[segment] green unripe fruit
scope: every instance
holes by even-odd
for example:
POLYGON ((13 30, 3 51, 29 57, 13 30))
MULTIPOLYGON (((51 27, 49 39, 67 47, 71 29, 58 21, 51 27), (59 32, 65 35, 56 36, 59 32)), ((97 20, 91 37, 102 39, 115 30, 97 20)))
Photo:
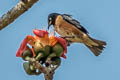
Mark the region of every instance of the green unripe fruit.
POLYGON ((25 72, 29 75, 34 75, 34 72, 37 70, 31 70, 29 62, 24 62, 23 65, 25 72))
POLYGON ((40 51, 37 52, 35 57, 37 61, 38 59, 38 62, 41 58, 46 57, 50 54, 51 47, 48 45, 40 49, 37 49, 40 51))
POLYGON ((48 56, 50 54, 51 46, 48 45, 43 48, 44 56, 48 56))
POLYGON ((40 52, 45 54, 43 55, 46 56, 50 53, 50 51, 51 47, 48 45, 44 47, 40 42, 35 42, 34 49, 34 50, 37 56, 39 52, 40 54, 40 52))
POLYGON ((44 58, 44 54, 40 52, 40 53, 37 54, 35 58, 38 62, 43 56, 44 58))
POLYGON ((23 65, 25 72, 29 75, 40 75, 41 73, 41 72, 36 70, 33 65, 32 65, 28 62, 24 62, 23 65))
POLYGON ((61 58, 59 57, 53 57, 51 60, 53 65, 60 65, 61 63, 61 58))
POLYGON ((55 52, 58 57, 60 57, 62 54, 64 50, 61 44, 57 43, 53 48, 53 50, 52 48, 53 52, 55 52))
MULTIPOLYGON (((43 50, 43 45, 39 42, 35 42, 34 49, 35 53, 39 53, 39 52, 43 50)), ((36 54, 36 55, 37 55, 38 54, 36 54)))
POLYGON ((35 69, 36 68, 32 65, 30 65, 29 64, 30 70, 34 71, 35 69))
POLYGON ((29 58, 33 57, 32 51, 30 49, 26 49, 28 50, 25 50, 21 56, 23 60, 27 60, 28 62, 29 58))

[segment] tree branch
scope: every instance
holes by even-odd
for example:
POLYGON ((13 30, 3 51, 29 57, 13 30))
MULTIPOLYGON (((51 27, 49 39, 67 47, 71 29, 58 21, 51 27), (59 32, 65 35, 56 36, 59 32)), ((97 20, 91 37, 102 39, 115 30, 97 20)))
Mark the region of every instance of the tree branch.
POLYGON ((37 2, 39 0, 21 0, 20 2, 9 11, 0 18, 0 30, 1 30, 11 23, 17 18, 25 12, 30 8, 34 5, 33 4, 37 2))
POLYGON ((55 72, 54 71, 61 65, 56 65, 56 66, 52 68, 53 67, 45 67, 42 65, 37 61, 33 58, 30 59, 31 64, 32 62, 35 68, 36 66, 36 70, 37 68, 40 72, 44 73, 44 76, 45 80, 53 80, 53 76, 55 72))
POLYGON ((53 80, 54 70, 52 69, 50 69, 41 65, 37 60, 35 63, 36 64, 36 68, 39 69, 43 74, 44 72, 44 76, 45 80, 53 80))

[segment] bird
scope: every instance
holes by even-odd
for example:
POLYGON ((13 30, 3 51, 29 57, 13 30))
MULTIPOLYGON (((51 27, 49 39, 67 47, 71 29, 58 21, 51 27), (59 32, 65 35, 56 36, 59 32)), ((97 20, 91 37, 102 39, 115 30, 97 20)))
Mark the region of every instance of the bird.
POLYGON ((95 39, 90 36, 88 32, 80 23, 80 22, 73 18, 72 15, 66 14, 54 13, 50 13, 48 16, 48 31, 51 25, 54 27, 54 31, 56 32, 70 44, 75 43, 82 43, 86 46, 93 52, 95 56, 99 56, 101 54, 107 43, 104 41, 95 39))

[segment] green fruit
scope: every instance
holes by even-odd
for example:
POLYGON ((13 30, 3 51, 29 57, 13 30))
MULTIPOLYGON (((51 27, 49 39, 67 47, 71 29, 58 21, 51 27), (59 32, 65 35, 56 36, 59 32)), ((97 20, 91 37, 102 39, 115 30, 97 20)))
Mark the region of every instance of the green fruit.
POLYGON ((24 62, 23 65, 25 72, 29 75, 34 75, 35 70, 31 70, 29 62, 24 62))
POLYGON ((38 52, 43 51, 43 45, 39 42, 35 42, 34 49, 34 50, 37 56, 37 53, 40 53, 38 52))
POLYGON ((27 60, 32 57, 33 57, 32 51, 30 49, 26 49, 28 50, 25 50, 21 56, 23 60, 27 60))
POLYGON ((47 45, 47 46, 44 47, 40 49, 37 53, 35 58, 37 58, 35 59, 39 61, 40 59, 48 56, 50 52, 51 48, 51 47, 47 45))
POLYGON ((60 65, 61 63, 61 58, 59 57, 53 57, 51 60, 53 65, 60 65))
POLYGON ((35 58, 38 62, 43 56, 44 58, 44 54, 40 52, 40 53, 37 54, 35 58))
POLYGON ((60 57, 62 54, 64 50, 61 44, 57 43, 53 48, 53 50, 52 48, 53 52, 55 52, 58 57, 60 57))
POLYGON ((40 75, 41 73, 41 72, 36 70, 33 65, 32 65, 28 62, 24 62, 23 65, 25 72, 29 75, 40 75))
POLYGON ((36 68, 32 65, 30 65, 29 64, 30 70, 34 71, 35 69, 36 68))
POLYGON ((50 54, 51 46, 47 45, 48 46, 45 46, 44 50, 43 48, 44 56, 48 56, 50 54))
POLYGON ((34 46, 34 50, 37 56, 38 54, 39 53, 41 52, 44 53, 44 56, 47 56, 50 52, 51 47, 48 45, 44 47, 40 42, 36 42, 34 46))

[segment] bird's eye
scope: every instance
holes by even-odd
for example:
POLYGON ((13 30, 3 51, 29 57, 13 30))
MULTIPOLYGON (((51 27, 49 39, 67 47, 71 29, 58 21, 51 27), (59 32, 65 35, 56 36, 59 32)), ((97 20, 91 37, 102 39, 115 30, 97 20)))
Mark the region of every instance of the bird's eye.
POLYGON ((48 20, 49 24, 52 24, 52 18, 49 18, 49 22, 48 20))
POLYGON ((52 18, 49 18, 49 21, 52 21, 52 18))

